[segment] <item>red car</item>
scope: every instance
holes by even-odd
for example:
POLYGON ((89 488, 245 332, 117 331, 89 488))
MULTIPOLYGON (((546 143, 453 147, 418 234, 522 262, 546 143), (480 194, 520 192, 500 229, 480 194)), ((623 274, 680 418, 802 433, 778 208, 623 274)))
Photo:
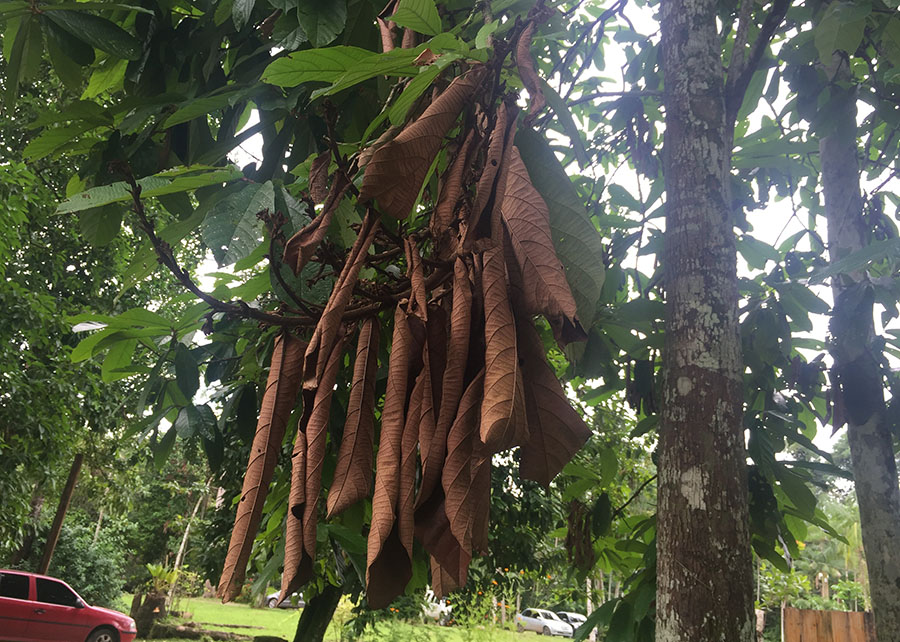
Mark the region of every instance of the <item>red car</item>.
POLYGON ((82 598, 64 582, 55 578, 23 572, 0 569, 0 641, 12 642, 132 642, 137 634, 134 620, 123 613, 104 608, 88 606, 82 598))

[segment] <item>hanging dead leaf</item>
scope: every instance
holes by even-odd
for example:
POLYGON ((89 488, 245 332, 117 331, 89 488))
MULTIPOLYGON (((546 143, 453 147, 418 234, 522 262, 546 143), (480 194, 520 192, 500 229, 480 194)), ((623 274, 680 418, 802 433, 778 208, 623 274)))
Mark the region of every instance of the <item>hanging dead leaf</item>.
MULTIPOLYGON (((444 464, 441 484, 445 495, 445 509, 449 525, 450 531, 470 558, 473 551, 473 531, 476 523, 475 512, 478 507, 478 499, 482 494, 481 489, 475 487, 474 483, 484 481, 477 476, 479 460, 484 460, 484 453, 479 435, 482 395, 484 384, 484 370, 470 383, 460 401, 458 413, 447 437, 447 456, 444 464)), ((454 574, 457 580, 464 583, 462 572, 454 574)), ((454 569, 446 569, 453 574, 454 569)))
POLYGON ((543 314, 551 324, 558 342, 562 345, 586 339, 586 335, 577 318, 576 305, 567 281, 564 269, 556 253, 551 237, 548 208, 533 185, 517 148, 513 148, 509 158, 505 159, 509 166, 501 213, 508 232, 512 248, 520 267, 523 280, 525 303, 528 312, 532 314, 543 314))
POLYGON ((298 275, 313 256, 327 232, 334 214, 351 184, 342 173, 337 173, 321 212, 316 218, 303 228, 295 233, 287 242, 284 250, 283 261, 298 275))
POLYGON ((411 49, 416 47, 418 43, 418 38, 416 33, 413 29, 405 28, 402 35, 401 44, 401 49, 411 49))
POLYGON ((392 21, 386 21, 381 17, 377 17, 376 21, 378 25, 380 34, 383 51, 385 53, 391 51, 395 48, 395 44, 394 40, 396 32, 396 24, 392 21))
POLYGON ((431 576, 431 587, 436 599, 442 599, 460 586, 455 583, 449 573, 432 557, 430 558, 431 576))
POLYGON ((434 448, 429 447, 423 450, 422 461, 422 480, 416 504, 418 508, 428 499, 440 478, 440 471, 444 464, 447 435, 456 416, 463 390, 463 383, 467 364, 471 328, 472 294, 468 271, 462 258, 457 257, 454 266, 454 277, 452 289, 452 303, 446 365, 440 386, 441 396, 433 438, 434 448))
POLYGON ((367 570, 366 574, 367 596, 370 606, 385 605, 384 598, 402 592, 409 578, 395 575, 395 569, 402 568, 408 556, 399 536, 396 516, 400 493, 400 478, 402 463, 402 443, 408 393, 410 333, 406 313, 402 304, 398 304, 395 310, 392 343, 376 466, 375 483, 372 504, 372 516, 367 548, 367 570))
POLYGON ((518 315, 517 327, 524 379, 526 406, 530 432, 528 441, 521 446, 520 474, 523 478, 533 480, 546 487, 590 437, 591 432, 579 414, 572 406, 554 372, 546 360, 544 347, 539 335, 527 315, 518 315))
MULTIPOLYGON (((303 524, 301 516, 296 516, 289 510, 286 518, 284 567, 285 571, 282 575, 279 603, 301 586, 296 570, 299 569, 303 553, 303 524), (287 571, 294 568, 294 572, 287 571)), ((305 433, 298 428, 291 460, 291 483, 289 497, 289 506, 301 506, 305 503, 306 455, 306 444, 305 433)))
POLYGON ((540 83, 540 79, 535 70, 530 50, 535 29, 535 22, 529 22, 519 37, 516 47, 516 64, 522 81, 529 94, 531 101, 529 109, 528 120, 532 118, 544 108, 546 101, 540 83))
POLYGON ((323 373, 346 308, 350 301, 369 248, 373 241, 379 224, 379 218, 369 210, 365 216, 358 236, 348 255, 338 280, 335 284, 331 295, 314 330, 305 354, 302 385, 305 390, 315 390, 319 388, 323 373))
POLYGON ((288 333, 281 333, 275 340, 268 378, 242 489, 240 501, 217 594, 224 601, 229 601, 240 593, 252 547, 262 516, 262 509, 277 460, 289 416, 296 404, 299 387, 303 352, 306 346, 305 342, 288 333))
POLYGON ((313 160, 310 167, 308 183, 309 187, 308 191, 310 196, 315 203, 321 203, 325 201, 329 193, 327 185, 328 179, 328 171, 331 160, 331 152, 327 151, 322 153, 313 160))
POLYGON ((517 352, 515 323, 509 301, 505 263, 502 248, 496 247, 484 252, 481 279, 484 303, 485 333, 485 376, 480 428, 481 439, 490 452, 497 452, 527 440, 527 428, 517 352))
POLYGON ((403 129, 401 133, 376 151, 367 165, 359 197, 360 202, 376 199, 379 207, 383 212, 399 219, 406 218, 411 212, 431 163, 439 150, 445 136, 484 77, 484 67, 478 67, 454 80, 450 85, 425 111, 418 119, 403 129))
POLYGON ((475 239, 473 232, 478 226, 484 211, 494 194, 496 179, 503 162, 503 155, 506 143, 509 115, 509 108, 504 100, 498 109, 495 122, 490 137, 484 166, 476 187, 475 198, 468 223, 469 233, 466 246, 470 248, 475 239))
POLYGON ((435 256, 440 259, 448 259, 455 249, 455 238, 450 227, 456 218, 456 211, 460 200, 464 194, 463 179, 469 162, 469 153, 475 139, 474 130, 470 130, 461 146, 457 151, 453 161, 443 176, 439 194, 439 198, 431 218, 430 224, 432 235, 435 240, 435 256))
POLYGON ((369 318, 364 321, 360 328, 352 383, 346 420, 333 481, 327 498, 328 518, 332 517, 368 495, 371 489, 372 480, 374 432, 375 382, 379 334, 377 319, 369 318))
POLYGON ((412 64, 415 66, 426 66, 434 63, 439 57, 439 55, 435 55, 433 51, 429 48, 425 48, 415 59, 412 64))

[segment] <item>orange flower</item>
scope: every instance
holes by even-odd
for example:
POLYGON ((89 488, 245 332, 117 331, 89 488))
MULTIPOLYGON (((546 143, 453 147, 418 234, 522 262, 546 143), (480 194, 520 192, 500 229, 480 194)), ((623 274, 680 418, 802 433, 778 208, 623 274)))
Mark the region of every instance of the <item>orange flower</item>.
POLYGON ((504 572, 508 572, 509 570, 509 568, 504 568, 504 572))
POLYGON ((496 580, 492 580, 492 584, 494 585, 498 585, 498 582, 496 580))
POLYGON ((520 570, 520 575, 524 574, 524 570, 520 570))
POLYGON ((547 579, 552 579, 552 578, 551 574, 547 574, 547 579))
POLYGON ((478 595, 483 595, 483 592, 482 591, 478 591, 478 595))

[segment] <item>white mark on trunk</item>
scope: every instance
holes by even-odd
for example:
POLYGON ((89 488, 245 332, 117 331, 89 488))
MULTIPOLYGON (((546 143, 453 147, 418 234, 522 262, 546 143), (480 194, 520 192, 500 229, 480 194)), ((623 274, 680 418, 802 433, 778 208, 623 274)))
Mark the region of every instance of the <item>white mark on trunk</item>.
POLYGON ((681 493, 685 498, 690 508, 694 510, 702 510, 706 509, 706 503, 705 498, 708 481, 708 475, 705 474, 700 467, 695 466, 687 469, 681 475, 681 493))
POLYGON ((693 385, 691 379, 685 376, 679 376, 676 382, 676 386, 678 391, 680 395, 687 395, 692 391, 693 385))

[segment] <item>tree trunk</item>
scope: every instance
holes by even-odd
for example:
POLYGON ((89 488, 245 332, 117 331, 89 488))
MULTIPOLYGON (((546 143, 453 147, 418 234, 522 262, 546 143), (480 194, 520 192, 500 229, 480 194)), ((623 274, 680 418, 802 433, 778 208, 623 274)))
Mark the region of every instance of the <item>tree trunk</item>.
POLYGON ((191 515, 187 522, 179 548, 177 552, 173 568, 174 572, 174 579, 167 594, 166 605, 167 610, 171 610, 175 592, 178 581, 178 573, 183 561, 186 550, 192 524, 201 506, 207 498, 207 491, 204 489, 195 505, 191 515))
MULTIPOLYGON (((900 531, 900 492, 891 434, 887 422, 882 377, 873 319, 873 294, 864 272, 834 277, 832 281, 834 304, 830 329, 832 339, 830 350, 833 360, 831 380, 838 390, 846 416, 849 443, 876 628, 879 641, 900 640, 900 551, 897 547, 897 535, 900 531)), ((819 141, 830 260, 834 262, 867 245, 867 232, 860 193, 856 117, 856 94, 851 88, 842 95, 834 119, 837 128, 819 141)), ((846 75, 846 68, 840 63, 838 73, 846 75)), ((833 95, 840 90, 832 84, 833 95)))
POLYGON ((48 535, 42 559, 37 572, 42 575, 47 573, 61 530, 64 518, 68 509, 83 459, 83 454, 79 453, 74 456, 66 484, 63 490, 51 528, 48 535))
POLYGON ((716 3, 712 0, 663 0, 660 6, 666 113, 664 172, 666 184, 666 223, 664 257, 666 285, 666 325, 660 441, 658 503, 658 581, 656 638, 658 642, 753 642, 755 629, 744 436, 742 425, 742 365, 738 324, 736 260, 728 193, 731 140, 726 122, 721 41, 716 30, 716 3))
POLYGON ((326 584, 324 590, 309 601, 304 608, 300 617, 293 642, 322 642, 329 624, 338 605, 343 592, 342 587, 326 584))

